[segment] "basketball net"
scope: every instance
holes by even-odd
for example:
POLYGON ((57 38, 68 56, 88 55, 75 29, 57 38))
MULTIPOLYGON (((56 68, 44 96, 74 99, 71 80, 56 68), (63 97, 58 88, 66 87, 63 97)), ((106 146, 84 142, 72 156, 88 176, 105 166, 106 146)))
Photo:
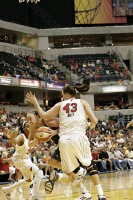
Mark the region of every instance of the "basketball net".
POLYGON ((27 2, 27 3, 31 2, 32 3, 37 3, 41 1, 39 0, 19 0, 19 3, 27 2))
POLYGON ((76 24, 92 24, 92 23, 97 15, 102 2, 102 0, 75 0, 75 20, 76 24))

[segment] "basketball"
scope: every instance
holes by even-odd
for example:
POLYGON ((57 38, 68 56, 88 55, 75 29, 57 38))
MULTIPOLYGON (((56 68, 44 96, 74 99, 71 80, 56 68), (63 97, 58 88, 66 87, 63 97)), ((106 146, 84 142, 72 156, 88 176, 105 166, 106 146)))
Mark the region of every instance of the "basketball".
POLYGON ((36 138, 39 139, 45 139, 50 136, 50 133, 44 132, 37 132, 36 134, 36 138))

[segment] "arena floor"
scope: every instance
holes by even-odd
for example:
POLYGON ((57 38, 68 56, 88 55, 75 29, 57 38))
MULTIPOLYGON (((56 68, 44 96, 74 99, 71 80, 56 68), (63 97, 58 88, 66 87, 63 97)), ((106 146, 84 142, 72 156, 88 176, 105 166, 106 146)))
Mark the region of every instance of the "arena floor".
MULTIPOLYGON (((120 171, 112 173, 104 174, 100 174, 100 179, 104 189, 105 193, 106 196, 108 200, 133 200, 133 170, 129 170, 131 171, 120 171)), ((41 197, 40 200, 62 200, 66 199, 73 200, 80 196, 80 195, 76 190, 76 189, 71 190, 71 186, 68 184, 56 183, 53 193, 50 195, 46 195, 43 188, 43 185, 41 185, 40 193, 41 197)), ((86 176, 83 182, 86 186, 91 192, 92 194, 93 200, 97 200, 98 199, 97 196, 96 189, 93 185, 89 178, 89 176, 86 176)), ((12 200, 29 200, 30 195, 29 193, 29 189, 27 188, 25 188, 24 193, 24 195, 20 194, 17 192, 13 192, 12 195, 12 200)), ((2 191, 1 188, 3 186, 0 186, 0 200, 6 200, 5 196, 2 191)))

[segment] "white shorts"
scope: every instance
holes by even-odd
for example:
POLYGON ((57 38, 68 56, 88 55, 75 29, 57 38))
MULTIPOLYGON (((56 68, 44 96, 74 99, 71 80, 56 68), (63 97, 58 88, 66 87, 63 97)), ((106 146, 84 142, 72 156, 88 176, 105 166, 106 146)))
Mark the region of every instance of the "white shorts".
POLYGON ((88 166, 90 165, 92 160, 92 156, 90 148, 90 144, 88 139, 86 135, 79 134, 76 134, 72 135, 62 135, 59 140, 59 147, 61 158, 61 163, 63 172, 68 173, 73 172, 79 165, 79 161, 82 165, 86 166, 88 166))
POLYGON ((20 170, 25 180, 32 179, 34 174, 35 176, 36 174, 39 169, 34 163, 33 164, 31 160, 29 156, 29 158, 26 158, 24 159, 19 156, 15 155, 12 160, 13 160, 13 164, 14 164, 16 168, 20 170))

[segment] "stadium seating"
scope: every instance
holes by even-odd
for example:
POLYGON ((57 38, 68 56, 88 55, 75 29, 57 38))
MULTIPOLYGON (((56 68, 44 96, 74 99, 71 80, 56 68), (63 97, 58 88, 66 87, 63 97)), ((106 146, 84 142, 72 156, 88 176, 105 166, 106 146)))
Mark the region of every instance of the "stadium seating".
POLYGON ((106 54, 93 54, 73 55, 65 55, 59 56, 59 62, 68 69, 72 71, 73 73, 78 75, 79 79, 80 78, 90 77, 91 81, 91 82, 95 82, 114 81, 119 81, 120 79, 125 80, 127 80, 131 78, 125 74, 125 70, 126 70, 122 65, 122 64, 113 52, 113 54, 107 54, 109 53, 106 54))

